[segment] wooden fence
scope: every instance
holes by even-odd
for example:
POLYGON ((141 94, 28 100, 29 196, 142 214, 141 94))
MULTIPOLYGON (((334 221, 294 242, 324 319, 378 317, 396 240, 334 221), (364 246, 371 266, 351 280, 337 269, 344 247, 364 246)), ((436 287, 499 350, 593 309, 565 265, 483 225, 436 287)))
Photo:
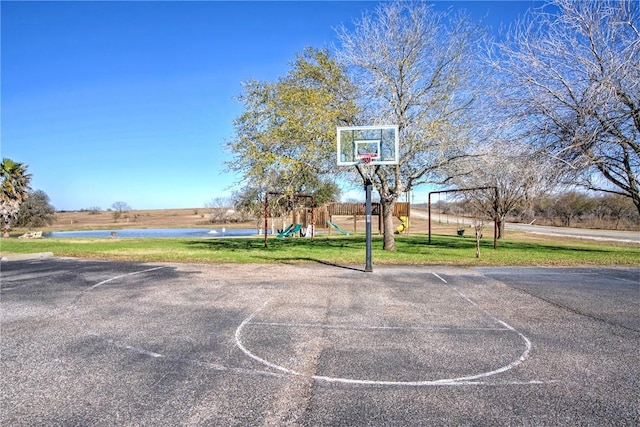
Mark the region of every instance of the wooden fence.
MULTIPOLYGON (((353 221, 353 226, 352 233, 358 232, 358 221, 366 218, 364 203, 331 203, 315 209, 314 210, 314 221, 316 228, 323 228, 328 230, 329 234, 334 230, 329 226, 328 221, 335 222, 336 217, 350 217, 353 221)), ((300 208, 293 211, 285 222, 291 221, 294 223, 299 223, 306 227, 311 221, 311 208, 300 208)), ((410 204, 405 202, 395 202, 394 207, 393 216, 397 217, 404 216, 410 217, 410 204)), ((378 234, 382 234, 382 222, 381 207, 380 203, 372 203, 372 216, 377 216, 377 221, 373 220, 373 228, 376 222, 378 234)))
MULTIPOLYGON (((316 209, 316 225, 327 229, 331 233, 331 227, 329 227, 327 221, 335 222, 335 217, 352 217, 353 221, 353 232, 356 233, 357 229, 358 220, 365 218, 365 203, 331 203, 320 208, 316 209)), ((410 204, 405 202, 395 202, 393 214, 395 217, 406 216, 410 216, 410 204)), ((381 207, 380 203, 372 203, 372 216, 376 216, 378 219, 377 223, 378 227, 378 234, 382 233, 382 222, 381 207)))

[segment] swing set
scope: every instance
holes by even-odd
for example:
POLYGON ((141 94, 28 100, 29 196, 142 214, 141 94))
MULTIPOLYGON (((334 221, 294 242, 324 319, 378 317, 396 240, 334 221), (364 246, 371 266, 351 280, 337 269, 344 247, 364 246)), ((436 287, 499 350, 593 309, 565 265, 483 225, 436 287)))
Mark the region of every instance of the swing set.
MULTIPOLYGON (((486 190, 494 190, 494 195, 493 205, 494 207, 494 215, 493 219, 494 225, 494 240, 493 245, 494 249, 497 249, 498 223, 497 209, 498 203, 498 190, 496 186, 485 186, 483 187, 477 187, 457 189, 434 191, 428 193, 428 243, 431 244, 432 226, 432 204, 431 200, 432 194, 463 193, 486 190)), ((458 218, 458 225, 457 234, 461 237, 464 233, 464 228, 461 227, 458 218)))
MULTIPOLYGON (((266 249, 268 246, 268 228, 269 206, 269 195, 278 196, 287 196, 287 205, 291 208, 294 200, 301 198, 304 199, 311 199, 311 220, 309 224, 310 228, 310 237, 313 242, 315 231, 315 221, 314 214, 315 204, 314 197, 310 195, 294 193, 295 194, 287 194, 279 192, 269 191, 265 191, 264 218, 264 245, 266 249)), ((302 224, 292 224, 280 232, 277 237, 288 237, 300 232, 302 228, 302 224)))

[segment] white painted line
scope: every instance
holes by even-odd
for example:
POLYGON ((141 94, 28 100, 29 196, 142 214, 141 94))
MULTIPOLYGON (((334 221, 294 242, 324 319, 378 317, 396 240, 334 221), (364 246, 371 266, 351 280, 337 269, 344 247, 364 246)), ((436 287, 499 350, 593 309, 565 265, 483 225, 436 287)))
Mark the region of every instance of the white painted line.
MULTIPOLYGON (((389 381, 334 377, 317 375, 310 376, 314 380, 335 383, 358 385, 407 386, 431 386, 446 385, 450 386, 473 385, 483 385, 488 383, 476 380, 482 379, 511 370, 528 358, 531 348, 531 343, 528 338, 507 323, 496 318, 455 287, 448 285, 464 299, 480 310, 497 323, 503 326, 505 330, 514 332, 522 339, 526 348, 519 358, 502 367, 489 371, 467 376, 434 380, 414 381, 389 381)), ((260 311, 264 309, 268 303, 268 301, 248 317, 244 319, 235 331, 235 340, 238 347, 246 355, 264 365, 290 375, 299 376, 306 376, 303 373, 278 365, 258 356, 245 347, 241 339, 242 331, 260 311)), ((536 380, 524 382, 504 382, 501 384, 542 384, 543 382, 536 380)), ((432 273, 446 284, 447 282, 436 273, 432 273)))
MULTIPOLYGON (((365 327, 359 329, 372 330, 409 330, 413 329, 436 330, 481 330, 512 331, 522 338, 526 345, 526 350, 518 359, 498 369, 469 376, 436 380, 418 381, 385 381, 334 377, 315 375, 311 376, 312 380, 336 383, 363 385, 414 386, 428 386, 499 385, 505 384, 509 385, 542 384, 550 382, 537 380, 490 383, 476 380, 507 371, 518 365, 527 358, 531 347, 530 341, 513 327, 493 316, 453 286, 449 286, 466 300, 486 314, 504 328, 460 328, 431 328, 365 327)), ((165 355, 144 349, 124 344, 119 344, 96 333, 89 333, 118 347, 157 359, 174 360, 208 367, 216 370, 272 376, 281 376, 271 372, 238 368, 228 368, 220 365, 197 361, 167 358, 165 355)), ((266 366, 289 375, 300 376, 305 376, 303 373, 278 365, 258 356, 245 347, 241 338, 243 328, 250 323, 254 317, 268 305, 268 300, 262 306, 241 322, 234 334, 236 345, 247 356, 266 366)), ((116 276, 93 285, 84 292, 88 292, 107 283, 122 278, 168 267, 162 266, 116 276)), ((264 325, 298 327, 318 327, 331 328, 326 325, 284 324, 278 323, 256 322, 255 325, 264 325)), ((432 274, 447 284, 445 280, 436 273, 432 274)), ((336 326, 335 329, 351 329, 347 327, 336 326)))
POLYGON ((218 371, 224 371, 255 375, 275 377, 281 377, 284 375, 262 370, 254 370, 242 368, 231 368, 219 364, 188 359, 169 357, 165 355, 129 345, 119 343, 112 339, 104 337, 102 334, 94 332, 89 332, 89 335, 93 336, 99 339, 103 340, 117 348, 121 348, 143 355, 158 359, 162 358, 162 359, 173 362, 187 363, 192 365, 199 366, 218 371))
POLYGON ((447 285, 464 299, 497 323, 514 332, 525 342, 525 350, 518 359, 507 365, 496 370, 472 376, 460 378, 462 380, 471 380, 493 375, 507 371, 517 366, 527 359, 529 355, 532 346, 530 340, 525 335, 518 331, 510 325, 494 316, 485 309, 479 305, 465 294, 454 286, 447 285))
POLYGON ((242 321, 238 327, 235 332, 235 342, 239 349, 249 357, 267 366, 272 368, 286 373, 292 375, 302 376, 302 374, 296 371, 291 370, 286 368, 270 362, 254 354, 245 347, 242 342, 240 336, 241 336, 241 332, 245 325, 249 323, 255 315, 265 308, 269 301, 266 301, 263 305, 248 317, 242 321))
POLYGON ((129 345, 121 344, 116 343, 114 340, 104 337, 103 335, 95 332, 89 332, 89 336, 90 335, 105 341, 112 345, 130 350, 135 352, 141 354, 155 358, 161 358, 165 357, 161 354, 150 351, 143 349, 137 348, 129 345))
POLYGON ((446 284, 447 284, 447 281, 439 275, 437 273, 433 272, 431 273, 439 279, 446 284))
POLYGON ((82 299, 84 295, 101 286, 115 280, 127 277, 144 273, 161 269, 169 267, 167 266, 160 266, 138 271, 137 271, 120 275, 109 278, 91 286, 83 291, 75 297, 74 302, 69 305, 67 309, 72 310, 76 308, 76 304, 82 299))
MULTIPOLYGON (((254 375, 274 377, 280 377, 283 375, 262 370, 256 370, 241 368, 230 368, 223 365, 207 362, 198 361, 187 359, 168 357, 165 355, 142 348, 136 347, 126 344, 119 343, 112 339, 106 337, 99 333, 89 331, 89 335, 96 337, 107 342, 115 347, 124 349, 156 359, 160 359, 175 362, 187 363, 198 366, 202 366, 209 369, 254 375)), ((161 266, 116 276, 102 281, 86 289, 84 293, 88 292, 98 287, 115 280, 122 278, 157 270, 164 268, 169 268, 166 266, 161 266)), ((70 308, 75 307, 73 303, 70 308)))
POLYGON ((86 292, 90 291, 98 287, 115 280, 126 277, 144 273, 161 269, 165 268, 169 268, 166 266, 162 266, 158 267, 150 268, 149 269, 133 272, 113 277, 100 282, 90 287, 86 290, 86 292))
POLYGON ((32 283, 26 283, 28 284, 18 285, 19 286, 1 288, 0 291, 1 292, 3 292, 18 289, 30 286, 34 286, 33 285, 32 283))
POLYGON ((480 327, 476 328, 462 327, 454 327, 422 326, 411 327, 377 326, 361 326, 339 325, 332 325, 308 323, 290 323, 268 322, 251 322, 251 325, 264 326, 286 327, 293 328, 319 328, 327 330, 336 330, 371 331, 379 330, 416 331, 513 331, 513 329, 504 327, 500 328, 492 328, 480 327))

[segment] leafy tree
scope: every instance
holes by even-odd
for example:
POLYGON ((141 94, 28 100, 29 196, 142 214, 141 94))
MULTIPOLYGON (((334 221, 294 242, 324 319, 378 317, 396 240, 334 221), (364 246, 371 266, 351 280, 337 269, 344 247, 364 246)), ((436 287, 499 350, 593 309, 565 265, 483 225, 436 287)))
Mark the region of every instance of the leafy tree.
POLYGON ((263 222, 264 208, 264 192, 258 187, 252 187, 246 186, 242 189, 234 194, 234 208, 238 211, 254 220, 256 225, 256 229, 260 229, 263 222))
POLYGON ((262 186, 288 193, 299 192, 301 188, 320 180, 320 175, 333 171, 335 160, 335 138, 336 126, 349 124, 356 108, 348 98, 354 93, 347 80, 344 69, 339 66, 327 50, 308 48, 298 55, 289 73, 275 83, 252 81, 243 84, 243 94, 239 99, 244 105, 244 112, 234 121, 235 137, 227 143, 227 147, 234 155, 233 160, 226 163, 229 169, 243 174, 245 182, 250 183, 250 187, 262 186))
POLYGON ((236 208, 250 213, 259 220, 264 213, 264 195, 267 190, 289 195, 296 193, 313 195, 318 203, 338 195, 338 188, 332 181, 336 175, 327 177, 328 173, 335 172, 335 143, 335 130, 338 125, 352 124, 351 118, 355 113, 355 107, 350 98, 354 91, 347 80, 345 72, 326 49, 322 50, 307 48, 297 58, 288 74, 274 83, 253 81, 243 84, 244 93, 239 99, 244 105, 244 112, 234 121, 235 137, 226 144, 235 157, 226 164, 229 169, 243 174, 244 187, 236 195, 236 208))
POLYGON ((507 119, 517 123, 519 137, 531 143, 575 173, 573 181, 587 188, 621 195, 631 199, 640 214, 640 46, 640 6, 636 0, 555 0, 550 3, 551 12, 546 8, 534 10, 516 29, 511 39, 501 45, 498 54, 492 58, 497 70, 501 71, 500 87, 504 89, 498 103, 507 114, 507 119))
POLYGON ((3 237, 9 237, 10 225, 12 220, 14 220, 20 210, 20 206, 28 197, 29 185, 32 175, 27 173, 27 165, 12 160, 8 158, 4 158, 0 167, 0 179, 2 190, 0 205, 0 215, 3 220, 3 237))
POLYGON ((29 194, 29 197, 20 205, 20 209, 14 223, 14 226, 31 228, 40 227, 53 224, 55 211, 52 205, 51 207, 49 196, 43 190, 37 190, 29 194))
POLYGON ((341 190, 333 181, 329 180, 321 180, 314 188, 313 195, 315 204, 319 206, 338 200, 340 197, 341 190))

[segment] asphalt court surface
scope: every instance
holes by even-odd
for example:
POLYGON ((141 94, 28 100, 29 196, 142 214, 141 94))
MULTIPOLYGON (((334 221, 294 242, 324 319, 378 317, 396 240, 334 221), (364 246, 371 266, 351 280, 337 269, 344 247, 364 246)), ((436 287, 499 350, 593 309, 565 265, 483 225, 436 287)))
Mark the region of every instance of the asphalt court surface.
POLYGON ((54 258, 1 263, 0 425, 549 425, 640 425, 640 271, 627 268, 486 268, 374 266, 374 273, 321 264, 291 265, 225 265, 121 263, 54 258))

